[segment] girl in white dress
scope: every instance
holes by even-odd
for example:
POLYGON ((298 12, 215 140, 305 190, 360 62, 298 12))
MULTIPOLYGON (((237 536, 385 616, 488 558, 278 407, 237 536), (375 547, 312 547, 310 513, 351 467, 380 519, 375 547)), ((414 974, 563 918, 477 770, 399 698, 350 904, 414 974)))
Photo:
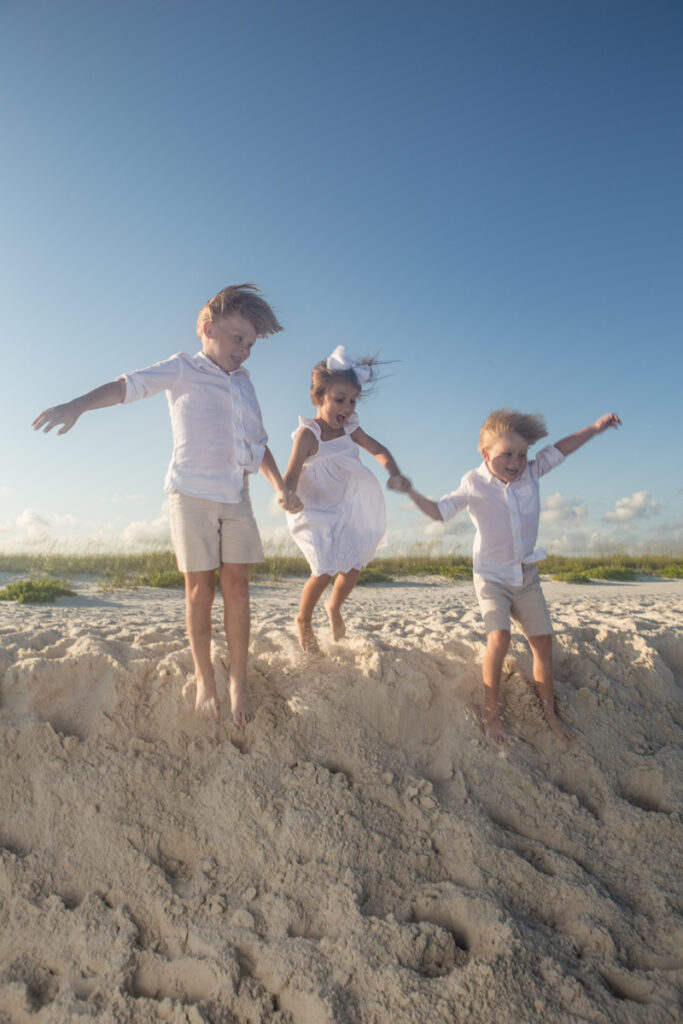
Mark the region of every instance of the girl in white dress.
POLYGON ((289 463, 284 478, 285 486, 297 491, 304 505, 303 512, 286 515, 290 533, 311 566, 311 576, 304 586, 296 622, 300 645, 305 653, 318 653, 319 649, 312 626, 312 616, 318 601, 329 584, 336 577, 330 600, 326 603, 333 639, 338 640, 346 634, 340 608, 357 582, 361 569, 372 559, 385 531, 385 505, 381 488, 372 472, 359 460, 359 446, 373 455, 389 474, 388 488, 406 492, 411 482, 402 476, 393 457, 387 448, 362 430, 355 407, 363 386, 372 378, 374 360, 366 358, 355 364, 347 357, 343 346, 338 346, 330 356, 316 365, 312 371, 311 398, 318 412, 314 419, 300 418, 289 463))

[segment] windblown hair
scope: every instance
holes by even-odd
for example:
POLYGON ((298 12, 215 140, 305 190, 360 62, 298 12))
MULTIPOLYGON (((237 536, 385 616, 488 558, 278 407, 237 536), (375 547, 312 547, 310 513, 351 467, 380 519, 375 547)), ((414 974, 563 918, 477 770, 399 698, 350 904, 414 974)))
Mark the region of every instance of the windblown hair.
POLYGON ((229 286, 220 291, 202 307, 199 313, 196 326, 196 331, 200 341, 203 340, 203 327, 206 322, 211 322, 234 313, 238 313, 252 324, 258 337, 265 337, 279 332, 283 329, 270 305, 261 297, 260 290, 256 285, 249 283, 229 286))
MULTIPOLYGON (((337 381, 346 381, 357 387, 360 395, 363 390, 353 369, 339 370, 330 370, 327 366, 327 360, 323 359, 313 367, 311 379, 310 397, 314 405, 318 406, 327 390, 337 381)), ((365 385, 366 393, 371 390, 375 375, 374 367, 378 364, 377 357, 364 357, 355 361, 359 364, 364 364, 371 368, 371 378, 365 385)))
POLYGON ((481 428, 478 450, 482 452, 484 448, 489 448, 496 439, 510 433, 515 433, 522 437, 529 445, 534 444, 543 437, 547 436, 547 430, 544 418, 540 415, 523 413, 515 410, 504 408, 490 413, 481 428))

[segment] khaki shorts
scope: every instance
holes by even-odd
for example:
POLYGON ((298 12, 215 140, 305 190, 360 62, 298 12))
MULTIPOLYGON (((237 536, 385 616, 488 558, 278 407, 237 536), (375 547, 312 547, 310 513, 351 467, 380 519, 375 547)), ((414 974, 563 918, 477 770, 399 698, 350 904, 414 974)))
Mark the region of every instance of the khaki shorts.
POLYGON ((523 582, 521 587, 514 587, 495 581, 486 580, 479 576, 474 575, 474 586, 487 633, 499 630, 510 630, 511 617, 516 620, 527 637, 551 635, 553 631, 545 599, 541 587, 537 568, 533 565, 524 565, 523 570, 523 582))
POLYGON ((247 564, 262 562, 264 557, 257 526, 253 514, 246 481, 242 500, 237 503, 223 503, 175 492, 170 495, 170 518, 172 542, 180 571, 184 573, 209 570, 219 568, 222 563, 247 564))

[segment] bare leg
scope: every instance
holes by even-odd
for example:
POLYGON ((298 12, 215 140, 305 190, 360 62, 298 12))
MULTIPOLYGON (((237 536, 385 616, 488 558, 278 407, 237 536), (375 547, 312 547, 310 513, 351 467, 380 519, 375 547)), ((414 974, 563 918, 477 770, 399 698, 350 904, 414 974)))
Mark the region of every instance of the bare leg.
POLYGON ((215 570, 185 573, 186 609, 186 619, 188 636, 194 663, 195 676, 197 688, 195 710, 199 717, 210 719, 218 719, 220 712, 220 707, 217 697, 214 672, 211 660, 211 611, 216 589, 215 570))
POLYGON ((503 743, 507 742, 507 736, 500 720, 498 707, 500 686, 503 662, 508 650, 511 635, 509 630, 496 630, 488 633, 487 644, 482 666, 483 678, 485 689, 485 702, 483 716, 485 734, 492 741, 496 743, 503 743))
POLYGON ((334 640, 338 640, 346 636, 346 629, 340 610, 343 603, 349 595, 356 584, 361 572, 354 569, 344 573, 339 573, 336 578, 330 600, 326 603, 326 607, 334 640))
POLYGON ((236 726, 244 726, 253 720, 254 716, 247 689, 247 659, 250 630, 249 578, 247 564, 222 563, 220 568, 219 581, 224 603, 224 625, 230 655, 229 688, 233 721, 236 726))
POLYGON ((533 666, 534 680, 542 705, 543 715, 547 725, 559 740, 566 743, 574 739, 575 735, 563 721, 556 714, 554 708, 554 690, 552 666, 552 635, 548 634, 527 638, 533 654, 533 666))
POLYGON ((320 651, 312 625, 312 616, 316 606, 322 594, 332 580, 330 575, 312 576, 307 581, 303 588, 300 603, 300 609, 295 621, 301 649, 308 654, 316 654, 320 651))

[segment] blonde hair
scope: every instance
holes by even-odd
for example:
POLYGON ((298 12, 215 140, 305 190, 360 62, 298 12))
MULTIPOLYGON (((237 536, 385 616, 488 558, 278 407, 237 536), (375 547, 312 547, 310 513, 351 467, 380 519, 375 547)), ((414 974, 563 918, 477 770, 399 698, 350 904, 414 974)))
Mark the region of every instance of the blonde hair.
POLYGON ((547 430, 544 418, 536 414, 527 414, 514 410, 503 408, 490 413, 481 428, 478 449, 481 453, 485 449, 490 447, 492 442, 496 439, 511 433, 515 433, 522 437, 529 445, 534 444, 543 437, 547 436, 547 430))
MULTIPOLYGON (((362 387, 353 369, 337 370, 330 370, 327 366, 327 360, 323 359, 313 367, 311 378, 310 396, 314 405, 318 406, 327 390, 337 381, 346 381, 358 388, 359 396, 362 392, 362 387)), ((359 364, 363 364, 369 367, 371 371, 370 381, 366 385, 366 394, 369 389, 374 376, 374 368, 377 363, 376 357, 365 357, 355 361, 359 364)))
POLYGON ((245 283, 246 284, 228 286, 220 291, 201 308, 197 319, 196 330, 199 340, 203 340, 204 323, 213 322, 236 312, 252 324, 258 337, 265 337, 283 330, 274 312, 268 303, 261 297, 260 290, 255 284, 245 283))

